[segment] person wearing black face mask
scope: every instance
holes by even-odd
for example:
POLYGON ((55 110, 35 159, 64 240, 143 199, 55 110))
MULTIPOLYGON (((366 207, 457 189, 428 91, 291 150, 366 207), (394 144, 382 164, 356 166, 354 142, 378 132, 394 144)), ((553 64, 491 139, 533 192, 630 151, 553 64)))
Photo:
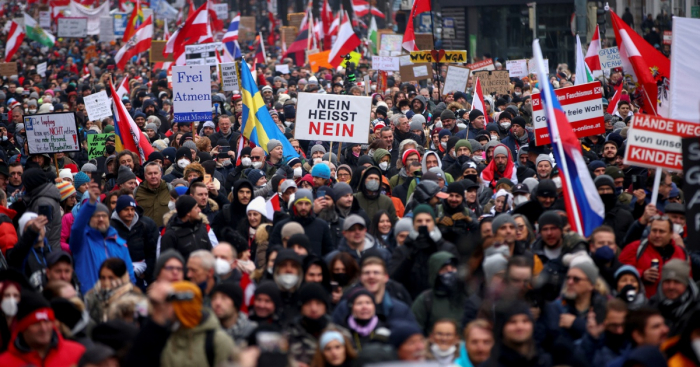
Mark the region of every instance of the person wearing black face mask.
POLYGON ((612 177, 605 175, 601 175, 595 178, 594 182, 605 208, 605 215, 604 224, 613 228, 615 233, 616 243, 620 249, 624 246, 623 240, 627 232, 634 221, 632 214, 627 208, 619 203, 618 197, 615 193, 615 185, 612 177))
POLYGON ((98 170, 101 170, 107 172, 112 171, 107 169, 106 165, 106 161, 107 157, 115 154, 115 138, 114 134, 109 134, 105 142, 105 150, 103 155, 96 158, 98 170))
POLYGON ((631 342, 624 332, 625 318, 628 312, 626 303, 619 299, 612 299, 607 301, 606 306, 606 313, 604 321, 599 324, 594 317, 589 317, 587 323, 586 332, 582 338, 576 354, 580 356, 586 356, 590 366, 603 366, 626 353, 632 348, 631 342))
POLYGON ((446 318, 456 320, 460 319, 464 311, 464 303, 467 299, 467 295, 464 287, 458 276, 457 268, 458 260, 452 253, 445 251, 439 251, 430 256, 428 262, 429 280, 431 288, 422 293, 414 302, 412 306, 412 310, 419 325, 426 334, 433 328, 433 324, 439 320, 446 318))
POLYGON ((292 358, 297 361, 305 364, 310 365, 317 347, 318 340, 323 330, 330 326, 336 326, 332 322, 330 317, 327 313, 330 302, 329 295, 320 283, 305 283, 299 290, 299 303, 301 306, 301 315, 289 326, 289 353, 292 358))

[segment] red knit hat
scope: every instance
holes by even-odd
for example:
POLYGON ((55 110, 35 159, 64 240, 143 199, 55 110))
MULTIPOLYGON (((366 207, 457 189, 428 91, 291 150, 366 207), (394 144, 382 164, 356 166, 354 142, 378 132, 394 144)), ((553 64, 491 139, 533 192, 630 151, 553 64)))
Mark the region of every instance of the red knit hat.
POLYGON ((415 149, 407 149, 403 154, 402 159, 402 163, 405 167, 406 165, 406 161, 408 157, 412 154, 417 154, 420 160, 420 153, 415 149))

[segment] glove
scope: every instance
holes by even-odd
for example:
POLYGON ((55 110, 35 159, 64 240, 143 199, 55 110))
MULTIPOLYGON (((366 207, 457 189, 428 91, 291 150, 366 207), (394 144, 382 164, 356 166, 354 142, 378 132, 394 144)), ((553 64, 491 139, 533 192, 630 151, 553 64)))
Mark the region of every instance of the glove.
POLYGON ((462 212, 460 212, 453 215, 452 216, 452 220, 455 221, 471 221, 471 217, 469 216, 464 215, 462 212))
POLYGON ((449 217, 445 216, 446 217, 441 218, 438 223, 439 224, 446 226, 453 226, 454 224, 453 220, 449 217))
POLYGON ((139 277, 142 274, 146 271, 147 267, 145 260, 140 261, 132 263, 135 276, 139 277))

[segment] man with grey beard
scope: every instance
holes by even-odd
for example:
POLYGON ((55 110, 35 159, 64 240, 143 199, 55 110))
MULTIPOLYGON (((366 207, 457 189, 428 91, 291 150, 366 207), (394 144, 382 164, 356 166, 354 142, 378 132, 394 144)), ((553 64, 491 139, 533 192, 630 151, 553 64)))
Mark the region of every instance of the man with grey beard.
POLYGON ((337 214, 335 202, 336 200, 336 196, 333 188, 328 186, 323 186, 318 189, 316 197, 317 197, 314 201, 313 209, 317 217, 327 222, 330 230, 334 248, 337 248, 339 242, 343 237, 342 231, 344 220, 337 214))

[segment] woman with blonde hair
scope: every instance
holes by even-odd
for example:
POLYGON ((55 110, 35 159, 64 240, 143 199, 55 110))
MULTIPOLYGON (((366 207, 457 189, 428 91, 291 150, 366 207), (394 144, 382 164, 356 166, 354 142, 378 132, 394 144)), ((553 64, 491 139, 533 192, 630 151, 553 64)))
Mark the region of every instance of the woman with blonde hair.
POLYGON ((329 328, 324 331, 319 339, 318 347, 311 363, 309 367, 348 367, 352 365, 357 355, 357 353, 353 347, 348 336, 343 334, 335 328, 329 328))

